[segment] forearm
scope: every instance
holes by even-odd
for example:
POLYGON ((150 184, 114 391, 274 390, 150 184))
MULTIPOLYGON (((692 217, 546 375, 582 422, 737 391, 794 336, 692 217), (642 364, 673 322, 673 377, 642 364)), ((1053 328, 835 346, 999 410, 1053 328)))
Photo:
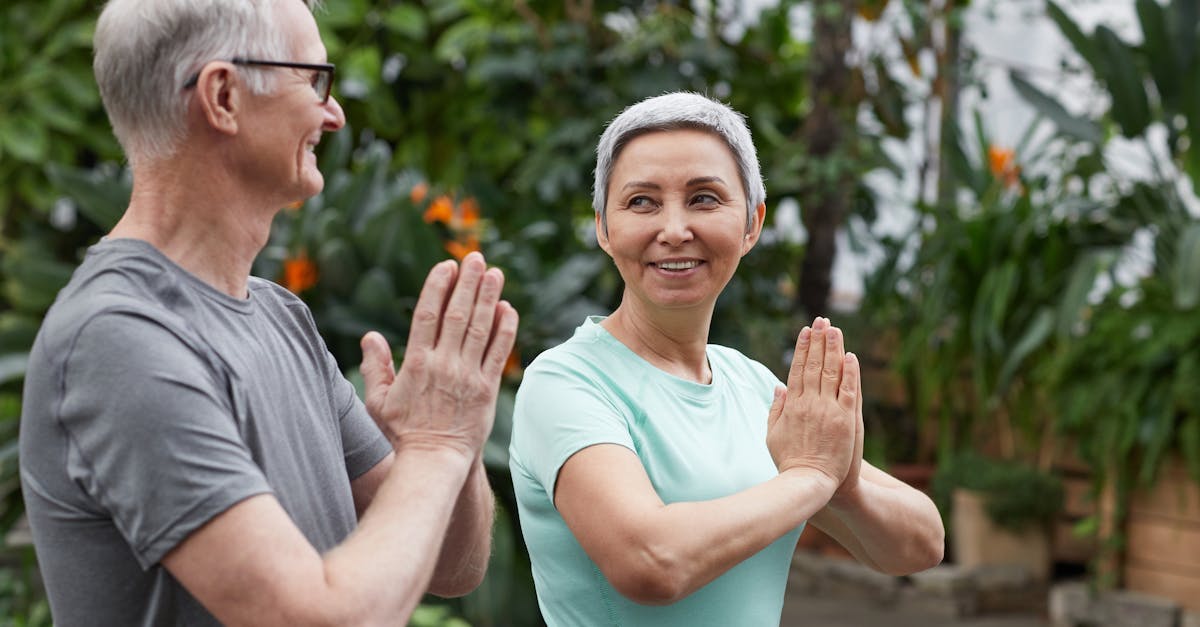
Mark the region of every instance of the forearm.
POLYGON ((461 596, 473 591, 482 581, 490 558, 492 528, 494 517, 494 498, 482 461, 478 460, 472 467, 455 505, 428 592, 445 597, 461 596))
POLYGON ((348 539, 323 557, 324 578, 329 598, 341 604, 349 602, 358 606, 347 610, 348 615, 360 614, 355 623, 370 624, 393 624, 405 621, 428 588, 442 549, 445 534, 473 463, 462 453, 448 449, 417 448, 409 450, 398 450, 393 464, 356 530, 348 539))
POLYGON ((813 521, 823 530, 831 534, 861 562, 881 572, 894 575, 902 575, 924 570, 941 562, 944 545, 944 529, 939 513, 930 499, 922 493, 897 481, 882 482, 864 478, 852 493, 832 500, 826 511, 820 513, 813 521))
POLYGON ((766 482, 729 496, 709 501, 676 503, 664 506, 638 526, 624 553, 626 562, 623 571, 633 577, 624 588, 643 591, 646 597, 634 599, 646 603, 671 603, 687 596, 752 556, 797 527, 826 504, 835 486, 825 477, 799 471, 788 471, 766 482))

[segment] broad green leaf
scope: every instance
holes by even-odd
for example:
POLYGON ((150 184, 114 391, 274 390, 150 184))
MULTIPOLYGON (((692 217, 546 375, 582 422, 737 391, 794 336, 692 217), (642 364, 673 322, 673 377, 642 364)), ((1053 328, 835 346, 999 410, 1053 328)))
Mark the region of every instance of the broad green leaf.
POLYGON ((463 60, 476 51, 485 47, 492 27, 484 17, 471 16, 463 19, 455 23, 442 34, 434 48, 434 54, 437 59, 444 62, 454 63, 463 60))
POLYGON ((320 274, 320 283, 336 294, 343 296, 348 296, 353 292, 359 275, 361 271, 361 267, 353 250, 344 239, 340 238, 325 240, 317 251, 315 260, 320 274))
POLYGON ((1200 302, 1200 222, 1192 222, 1179 236, 1172 272, 1174 300, 1175 306, 1183 310, 1189 310, 1195 308, 1200 302))
POLYGON ((1056 334, 1060 340, 1064 340, 1070 335, 1075 324, 1081 320, 1083 312, 1088 305, 1087 299, 1104 264, 1099 255, 1086 255, 1077 260, 1072 270, 1058 307, 1057 324, 1056 334))
POLYGON ((1046 4, 1047 14, 1055 23, 1059 29, 1075 50, 1095 71, 1099 71, 1096 47, 1092 39, 1082 32, 1074 21, 1053 0, 1047 0, 1046 4))
POLYGON ((370 314, 395 314, 394 308, 396 300, 394 285, 391 275, 381 267, 371 267, 361 278, 355 290, 353 301, 355 306, 370 314))
POLYGON ((45 127, 28 114, 16 113, 0 116, 0 148, 17 159, 29 163, 36 164, 45 160, 49 144, 49 138, 45 127))
POLYGON ((384 17, 383 22, 389 29, 414 41, 425 40, 428 24, 424 13, 418 8, 410 4, 399 4, 388 10, 384 17))
POLYGON ((1136 63, 1132 50, 1107 26, 1101 25, 1096 30, 1095 36, 1100 54, 1104 60, 1104 68, 1100 76, 1107 85, 1112 101, 1111 115, 1120 127, 1123 135, 1128 138, 1137 137, 1144 131, 1151 121, 1150 109, 1143 77, 1136 63))
POLYGON ((1016 91, 1040 113, 1049 119, 1064 134, 1070 137, 1096 145, 1100 145, 1103 141, 1103 132, 1092 120, 1070 114, 1059 102, 1045 93, 1028 81, 1018 72, 1014 70, 1009 75, 1016 91))
POLYGON ((1168 30, 1167 13, 1157 0, 1136 0, 1136 6, 1143 33, 1142 49, 1147 57, 1147 63, 1163 104, 1173 103, 1179 94, 1179 80, 1188 78, 1180 76, 1177 64, 1177 55, 1174 49, 1174 39, 1168 30))
POLYGON ((84 170, 50 162, 46 167, 47 176, 60 192, 74 201, 82 214, 98 227, 107 231, 115 225, 128 206, 132 185, 130 180, 124 176, 124 172, 100 169, 84 170))
POLYGON ((997 389, 1002 390, 1006 389, 1018 369, 1030 354, 1045 343, 1054 328, 1054 316, 1052 310, 1046 306, 1040 309, 1026 328, 1025 332, 1017 341, 1000 370, 997 381, 997 389))

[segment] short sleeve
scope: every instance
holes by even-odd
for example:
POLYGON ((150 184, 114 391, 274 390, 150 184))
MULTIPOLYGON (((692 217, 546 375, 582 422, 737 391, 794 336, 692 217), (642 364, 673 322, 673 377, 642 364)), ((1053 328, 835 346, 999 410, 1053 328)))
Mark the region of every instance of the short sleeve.
POLYGON ((510 453, 512 461, 533 477, 545 491, 548 499, 553 503, 555 486, 559 470, 570 457, 584 448, 598 444, 618 444, 637 452, 626 421, 625 412, 593 381, 580 372, 560 363, 536 363, 526 371, 516 397, 510 453))
POLYGON ((332 379, 330 384, 338 411, 339 425, 343 447, 345 464, 349 478, 353 481, 368 471, 385 458, 393 448, 369 414, 351 382, 342 375, 332 355, 326 349, 325 354, 327 371, 332 379))
POLYGON ((253 495, 272 491, 245 444, 235 420, 228 384, 216 363, 182 333, 136 313, 103 313, 85 324, 65 350, 62 399, 57 416, 68 438, 68 475, 109 514, 143 568, 151 567, 188 535, 221 512, 253 495))

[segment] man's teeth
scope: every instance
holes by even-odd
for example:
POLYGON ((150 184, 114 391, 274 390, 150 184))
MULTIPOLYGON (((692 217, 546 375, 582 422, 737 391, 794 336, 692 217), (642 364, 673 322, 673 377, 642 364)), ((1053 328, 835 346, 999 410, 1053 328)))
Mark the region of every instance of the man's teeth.
POLYGON ((671 270, 684 270, 693 268, 700 264, 698 261, 693 260, 691 261, 658 262, 657 266, 662 269, 671 270))

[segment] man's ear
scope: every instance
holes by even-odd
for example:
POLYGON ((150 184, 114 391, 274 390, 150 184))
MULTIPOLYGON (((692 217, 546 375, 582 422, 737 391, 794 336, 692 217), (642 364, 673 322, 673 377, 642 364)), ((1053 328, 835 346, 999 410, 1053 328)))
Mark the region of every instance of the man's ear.
POLYGON ((765 201, 757 206, 752 217, 751 223, 744 238, 742 252, 743 256, 749 252, 758 241, 761 234, 765 219, 765 201))
POLYGON ((241 105, 244 101, 245 85, 240 81, 237 73, 231 64, 222 62, 213 62, 206 65, 200 72, 195 89, 195 96, 209 126, 218 132, 233 135, 238 132, 238 119, 241 113, 241 105))
POLYGON ((608 239, 606 225, 601 213, 596 211, 595 216, 595 226, 596 234, 599 246, 611 257, 612 256, 611 245, 608 239))

